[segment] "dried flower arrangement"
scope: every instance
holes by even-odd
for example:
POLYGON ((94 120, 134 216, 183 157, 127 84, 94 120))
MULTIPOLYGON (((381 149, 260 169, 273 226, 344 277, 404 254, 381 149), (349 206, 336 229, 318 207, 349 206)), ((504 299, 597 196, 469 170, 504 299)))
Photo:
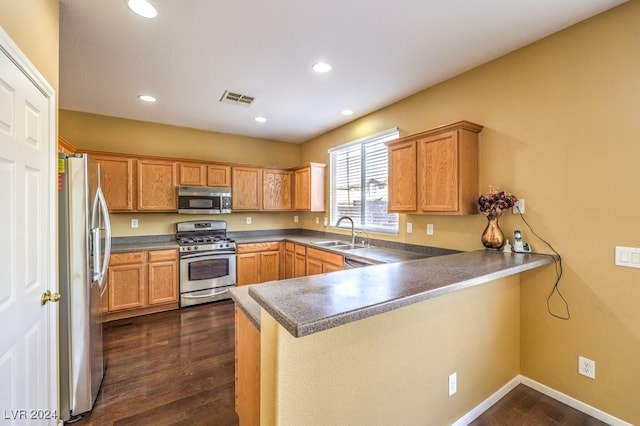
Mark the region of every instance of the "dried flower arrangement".
POLYGON ((516 196, 504 191, 498 191, 498 188, 490 185, 487 195, 480 195, 478 201, 479 211, 486 216, 490 216, 499 217, 503 211, 513 207, 518 200, 516 196))

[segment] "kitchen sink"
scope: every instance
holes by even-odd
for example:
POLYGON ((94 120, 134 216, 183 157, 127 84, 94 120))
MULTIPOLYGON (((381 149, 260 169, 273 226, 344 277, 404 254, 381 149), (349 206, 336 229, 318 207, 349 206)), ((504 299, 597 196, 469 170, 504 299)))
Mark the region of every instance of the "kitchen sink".
POLYGON ((331 240, 329 241, 321 241, 313 242, 313 244, 319 246, 323 247, 336 248, 351 247, 351 245, 349 242, 337 240, 331 240))
POLYGON ((338 240, 332 240, 328 241, 321 241, 313 242, 312 244, 322 247, 343 250, 351 250, 363 248, 366 248, 366 246, 358 245, 353 245, 349 242, 338 240))

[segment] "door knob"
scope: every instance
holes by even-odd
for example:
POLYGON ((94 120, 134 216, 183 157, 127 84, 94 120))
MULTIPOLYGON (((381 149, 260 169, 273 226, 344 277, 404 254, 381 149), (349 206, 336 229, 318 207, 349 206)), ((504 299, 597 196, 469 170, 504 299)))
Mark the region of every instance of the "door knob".
POLYGON ((41 305, 45 305, 48 302, 58 302, 62 296, 58 293, 53 293, 52 294, 50 290, 48 290, 42 294, 41 299, 41 305))

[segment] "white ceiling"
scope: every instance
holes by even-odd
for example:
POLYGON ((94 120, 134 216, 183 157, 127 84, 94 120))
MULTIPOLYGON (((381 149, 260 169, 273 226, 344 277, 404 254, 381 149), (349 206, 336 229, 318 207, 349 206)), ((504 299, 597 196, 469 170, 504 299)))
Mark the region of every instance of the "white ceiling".
POLYGON ((624 2, 620 0, 210 0, 152 0, 158 11, 158 18, 146 19, 133 14, 122 0, 60 0, 60 108, 65 109, 290 142, 300 143, 435 84, 624 2), (218 102, 226 89, 256 98, 254 103, 247 107, 218 102), (310 67, 319 59, 332 63, 333 69, 329 74, 315 74, 310 67), (157 103, 147 105, 136 98, 142 93, 157 96, 157 103), (350 117, 342 117, 339 112, 347 107, 356 112, 350 117), (253 120, 258 114, 267 117, 267 123, 258 123, 253 120))

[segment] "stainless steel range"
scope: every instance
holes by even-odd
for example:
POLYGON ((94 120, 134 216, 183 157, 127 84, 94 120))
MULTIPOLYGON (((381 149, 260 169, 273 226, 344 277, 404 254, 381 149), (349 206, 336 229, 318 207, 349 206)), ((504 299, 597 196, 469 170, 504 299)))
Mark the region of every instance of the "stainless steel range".
POLYGON ((180 222, 176 224, 176 239, 179 245, 180 307, 184 307, 226 299, 230 298, 228 290, 236 284, 236 250, 235 243, 232 239, 228 238, 226 233, 227 225, 225 221, 210 220, 212 221, 192 221, 180 222))

